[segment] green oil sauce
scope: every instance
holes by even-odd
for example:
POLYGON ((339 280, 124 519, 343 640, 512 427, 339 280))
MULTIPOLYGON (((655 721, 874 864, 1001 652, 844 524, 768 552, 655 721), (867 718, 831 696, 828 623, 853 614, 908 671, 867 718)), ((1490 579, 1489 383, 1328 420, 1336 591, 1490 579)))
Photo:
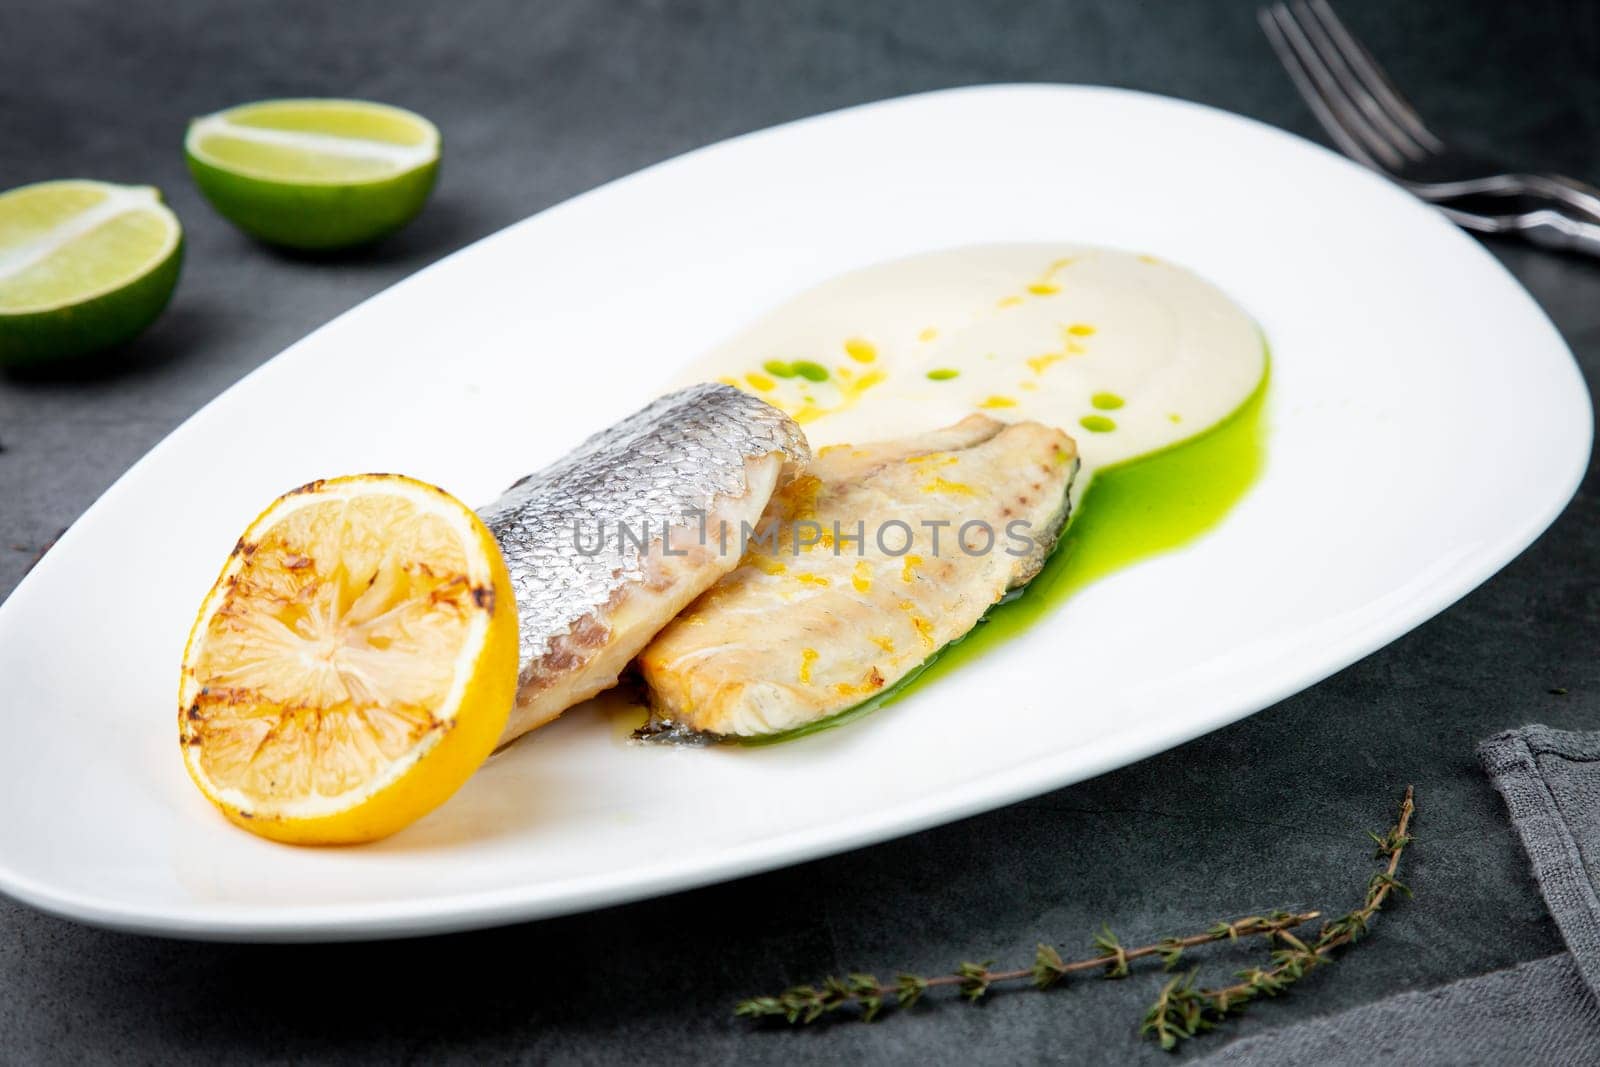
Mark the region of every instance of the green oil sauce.
POLYGON ((1038 575, 1025 587, 993 607, 970 633, 942 648, 901 679, 868 700, 829 717, 779 734, 737 739, 741 744, 762 745, 791 740, 853 721, 960 667, 1051 613, 1076 592, 1119 569, 1185 545, 1216 527, 1256 481, 1265 464, 1267 372, 1247 400, 1223 421, 1193 437, 1155 452, 1096 471, 1057 547, 1038 575))

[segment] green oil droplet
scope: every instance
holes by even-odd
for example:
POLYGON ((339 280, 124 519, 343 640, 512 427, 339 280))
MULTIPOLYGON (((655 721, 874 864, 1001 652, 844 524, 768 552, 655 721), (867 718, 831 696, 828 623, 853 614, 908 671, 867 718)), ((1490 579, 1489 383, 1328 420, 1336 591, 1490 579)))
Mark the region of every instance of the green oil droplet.
POLYGON ((945 368, 940 368, 928 371, 926 376, 931 380, 938 381, 950 380, 958 377, 959 371, 955 369, 945 368))
POLYGON ((1081 418, 1078 423, 1088 431, 1096 433, 1106 433, 1114 431, 1116 427, 1115 421, 1108 417, 1100 415, 1089 415, 1081 418))
POLYGON ((1038 575, 1016 595, 993 606, 972 631, 939 650, 904 677, 866 701, 827 718, 769 737, 741 739, 741 743, 759 745, 791 740, 855 720, 956 669, 1053 613, 1076 592, 1127 566, 1183 546, 1215 528, 1257 480, 1266 462, 1266 406, 1270 366, 1255 390, 1233 414, 1200 434, 1158 451, 1105 468, 1094 475, 1058 545, 1038 575))
POLYGON ((826 368, 819 364, 811 361, 797 361, 792 364, 793 372, 801 377, 813 382, 822 382, 828 380, 829 374, 826 368))
POLYGON ((1116 394, 1108 392, 1097 392, 1091 398, 1091 403, 1098 410, 1115 410, 1124 406, 1125 400, 1116 394))
POLYGON ((770 360, 763 364, 763 370, 777 378, 788 379, 795 377, 796 370, 791 364, 777 360, 770 360))

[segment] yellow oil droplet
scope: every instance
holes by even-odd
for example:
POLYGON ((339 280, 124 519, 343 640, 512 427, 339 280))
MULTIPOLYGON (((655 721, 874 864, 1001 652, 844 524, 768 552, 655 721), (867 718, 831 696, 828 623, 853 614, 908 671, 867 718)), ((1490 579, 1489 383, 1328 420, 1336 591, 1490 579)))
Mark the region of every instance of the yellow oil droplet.
POLYGON ((803 684, 809 684, 811 680, 811 668, 820 656, 816 649, 806 648, 801 650, 801 663, 798 674, 798 680, 803 684))
POLYGON ((919 342, 932 342, 938 335, 938 330, 932 326, 922 329, 918 335, 919 342))
POLYGON ((1026 360, 1027 365, 1032 369, 1035 374, 1043 374, 1048 367, 1064 359, 1064 353, 1045 353, 1035 357, 1031 357, 1026 360))
POLYGON ((1092 325, 1081 323, 1076 323, 1067 327, 1067 333, 1077 337, 1086 337, 1094 335, 1097 330, 1092 325))
POLYGON ((908 601, 901 601, 898 605, 899 609, 907 615, 925 645, 930 648, 934 646, 934 642, 932 634, 932 628, 928 620, 916 614, 914 602, 908 601))
POLYGON ((1179 413, 1170 413, 1168 416, 1169 421, 1175 424, 1182 422, 1180 414, 1179 413))
POLYGON ((1037 383, 1032 381, 1019 382, 1017 386, 1019 390, 1027 392, 1037 391, 1038 387, 1037 383))
POLYGON ((883 635, 875 635, 868 638, 886 654, 893 654, 895 650, 895 646, 893 641, 890 637, 883 635))
POLYGON ((936 475, 932 481, 922 486, 922 492, 931 494, 940 493, 948 495, 971 496, 977 496, 976 491, 968 484, 950 481, 936 475))
POLYGON ((844 347, 847 355, 856 362, 865 364, 874 362, 877 357, 876 346, 864 339, 858 337, 845 340, 844 347))
POLYGON ((784 517, 792 521, 815 520, 817 504, 823 489, 822 481, 813 474, 802 474, 778 491, 777 496, 783 508, 784 517))
POLYGON ((959 457, 943 452, 931 452, 925 454, 907 457, 905 463, 916 465, 930 465, 945 466, 959 462, 959 457))
POLYGON ((1142 254, 1137 257, 1141 262, 1151 265, 1162 265, 1162 260, 1154 256, 1146 254, 1142 254))
POLYGON ((735 378, 728 376, 721 376, 716 380, 720 383, 735 388, 742 388, 741 383, 735 378))
POLYGON ((902 581, 906 583, 911 583, 915 581, 916 577, 915 568, 923 562, 923 558, 916 555, 908 555, 903 559, 902 574, 902 581))
POLYGON ((854 383, 848 394, 852 397, 858 396, 862 392, 886 380, 886 375, 880 371, 874 371, 862 375, 862 377, 854 383))
POLYGON ((1065 347, 1068 355, 1081 355, 1088 351, 1087 347, 1080 342, 1074 340, 1067 343, 1065 347))
POLYGON ((1060 286, 1046 282, 1037 282, 1031 284, 1027 287, 1029 292, 1035 295, 1044 296, 1053 295, 1060 292, 1060 286))
POLYGON ((1107 433, 1116 430, 1116 424, 1114 420, 1102 415, 1090 415, 1080 418, 1079 423, 1084 429, 1096 433, 1107 433))
POLYGON ((852 585, 856 592, 867 593, 871 587, 871 568, 866 560, 860 560, 855 565, 852 577, 852 585))
POLYGON ((990 409, 1010 408, 1016 406, 1017 402, 1013 399, 1009 397, 997 395, 993 395, 980 402, 977 406, 981 408, 990 409))
POLYGON ((749 557, 749 563, 767 575, 780 576, 787 574, 787 567, 781 562, 753 553, 749 557))
POLYGON ((997 307, 1002 309, 1014 307, 1023 303, 1023 297, 1013 295, 1003 298, 997 302, 997 307))
POLYGON ((802 573, 795 576, 797 581, 803 584, 822 586, 829 586, 831 583, 829 579, 825 577, 813 574, 806 573, 802 573))
POLYGON ((765 391, 769 391, 775 388, 775 382, 766 376, 752 371, 745 376, 750 385, 759 390, 765 391))

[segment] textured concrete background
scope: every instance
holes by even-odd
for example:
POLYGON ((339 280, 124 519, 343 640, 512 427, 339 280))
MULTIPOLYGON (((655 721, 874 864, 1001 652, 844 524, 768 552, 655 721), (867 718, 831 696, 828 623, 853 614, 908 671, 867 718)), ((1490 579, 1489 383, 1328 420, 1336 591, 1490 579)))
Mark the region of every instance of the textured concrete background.
MULTIPOLYGON (((498 931, 410 942, 332 947, 214 946, 85 930, 0 900, 0 1061, 437 1060, 800 1062, 838 1059, 1103 1062, 1162 1057, 1134 1031, 1161 975, 1002 995, 976 1009, 946 1001, 869 1027, 851 1023, 796 1031, 748 1026, 729 1017, 735 998, 849 968, 943 970, 964 957, 1025 961, 1039 939, 1077 949, 1104 920, 1131 944, 1273 905, 1349 906, 1368 868, 1363 829, 1383 827, 1404 782, 1416 782, 1421 811, 1408 874, 1418 899, 1398 906, 1355 954, 1193 1049, 1217 1048, 1226 1038, 1545 955, 1561 947, 1472 750, 1477 738, 1524 721, 1593 728, 1600 712, 1594 471, 1575 503, 1535 547, 1447 614, 1309 692, 1162 756, 1026 803, 870 849, 675 897, 498 931)), ((823 110, 924 89, 992 81, 1090 81, 1195 99, 1315 135, 1243 2, 1138 5, 1118 0, 1019 3, 373 3, 131 4, 11 0, 0 23, 0 187, 67 175, 159 184, 187 227, 190 256, 173 306, 110 373, 92 382, 0 382, 0 597, 16 585, 31 558, 146 449, 219 391, 317 325, 445 253, 578 192, 699 144, 823 110), (448 155, 437 198, 413 227, 373 252, 334 262, 299 262, 256 247, 210 213, 187 181, 178 147, 186 118, 247 99, 294 94, 359 95, 417 108, 443 127, 448 155)), ((1600 180, 1600 9, 1580 1, 1523 6, 1438 0, 1397 5, 1346 1, 1340 5, 1437 127, 1524 162, 1600 180)), ((1593 379, 1600 374, 1600 266, 1497 244, 1496 252, 1549 311, 1593 379)), ((1208 955, 1213 976, 1255 955, 1208 955)), ((0 716, 34 713, 6 702, 0 685, 0 716)))

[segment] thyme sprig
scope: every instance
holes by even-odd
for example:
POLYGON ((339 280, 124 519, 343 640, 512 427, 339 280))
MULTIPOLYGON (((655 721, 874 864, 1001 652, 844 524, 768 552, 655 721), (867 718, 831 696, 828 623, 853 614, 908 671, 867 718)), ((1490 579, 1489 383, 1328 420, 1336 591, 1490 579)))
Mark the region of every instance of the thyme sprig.
POLYGON ((779 1017, 791 1024, 806 1024, 838 1012, 870 1023, 889 1007, 911 1008, 933 989, 954 986, 962 998, 975 1003, 988 995, 995 984, 1027 980, 1037 989, 1049 989, 1074 972, 1097 972, 1106 980, 1128 977, 1132 961, 1157 956, 1167 971, 1175 970, 1190 947, 1260 935, 1276 945, 1269 965, 1239 972, 1237 983, 1215 989, 1198 986, 1197 969, 1169 980, 1146 1014, 1141 1029, 1170 1051, 1181 1041, 1208 1031, 1256 997, 1279 995, 1312 970, 1332 961, 1336 952, 1358 940, 1392 893, 1411 893, 1396 877, 1401 854, 1410 841, 1409 828, 1415 808, 1412 787, 1407 788, 1396 823, 1385 835, 1369 834, 1386 866, 1370 878, 1362 905, 1345 915, 1324 924, 1310 944, 1290 931, 1321 916, 1319 912, 1278 911, 1220 922, 1202 932, 1129 948, 1106 926, 1091 939, 1092 956, 1068 961, 1051 944, 1038 944, 1031 967, 993 970, 993 960, 961 963, 953 972, 930 976, 901 973, 888 985, 869 972, 827 977, 815 985, 795 985, 776 995, 739 1001, 734 1014, 748 1019, 779 1017))
POLYGON ((1410 896, 1412 891, 1395 877, 1402 854, 1410 840, 1409 829, 1415 809, 1413 788, 1407 787, 1395 825, 1383 836, 1367 832, 1378 847, 1374 858, 1386 860, 1386 865, 1369 879, 1362 904, 1347 914, 1324 924, 1310 945, 1286 929, 1273 931, 1266 936, 1282 945, 1271 953, 1271 965, 1238 972, 1239 982, 1218 988, 1199 988, 1195 971, 1168 981, 1146 1015, 1140 1031, 1156 1038, 1165 1049, 1173 1049, 1180 1041, 1204 1033, 1257 997, 1280 995, 1313 970, 1333 962, 1335 953, 1364 936, 1371 922, 1393 892, 1410 896))
POLYGON ((1125 948, 1107 926, 1092 938, 1094 956, 1068 961, 1052 945, 1038 944, 1032 967, 993 971, 993 961, 961 963, 953 973, 925 977, 906 973, 897 974, 894 985, 883 984, 872 974, 859 973, 825 978, 819 984, 794 986, 775 996, 755 997, 738 1003, 735 1015, 753 1018, 778 1016, 790 1023, 809 1023, 828 1013, 858 1007, 861 1020, 872 1022, 890 1002, 906 1009, 919 1001, 931 988, 957 986, 960 996, 972 1002, 982 999, 996 983, 1028 980, 1038 989, 1049 989, 1070 973, 1099 970, 1109 980, 1128 976, 1131 961, 1158 955, 1168 971, 1176 967, 1185 949, 1213 942, 1249 936, 1271 936, 1320 917, 1320 912, 1276 912, 1217 923, 1203 932, 1183 937, 1169 937, 1140 947, 1125 948))

